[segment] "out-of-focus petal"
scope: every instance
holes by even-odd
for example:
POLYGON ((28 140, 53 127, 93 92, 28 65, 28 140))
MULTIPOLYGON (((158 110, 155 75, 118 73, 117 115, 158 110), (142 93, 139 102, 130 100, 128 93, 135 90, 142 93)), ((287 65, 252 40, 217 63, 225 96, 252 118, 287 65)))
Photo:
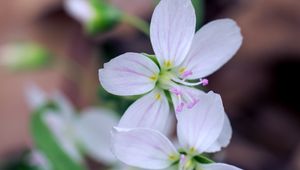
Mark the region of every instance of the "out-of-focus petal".
POLYGON ((221 98, 219 95, 212 92, 201 95, 199 101, 193 108, 189 109, 185 109, 181 112, 176 114, 178 122, 177 127, 177 132, 179 141, 182 146, 183 147, 193 152, 197 151, 198 153, 202 153, 214 143, 220 135, 223 127, 224 119, 224 110, 221 98))
POLYGON ((37 85, 33 84, 28 84, 25 90, 25 94, 26 100, 29 106, 32 110, 36 109, 47 103, 47 94, 40 88, 37 85))
POLYGON ((182 63, 187 54, 190 49, 191 45, 195 32, 196 23, 196 19, 195 12, 191 0, 162 0, 157 6, 154 11, 151 22, 150 29, 150 36, 153 49, 159 62, 162 67, 170 67, 177 66, 182 63))
POLYGON ((75 114, 75 110, 72 104, 61 92, 57 91, 51 96, 51 98, 55 103, 56 104, 58 105, 60 114, 64 116, 64 117, 70 121, 72 121, 72 119, 74 119, 75 114))
POLYGON ((137 95, 142 94, 148 92, 154 88, 159 73, 159 69, 157 65, 153 61, 147 57, 141 54, 133 53, 125 53, 113 59, 109 63, 104 64, 104 68, 99 70, 99 76, 100 82, 104 89, 113 94, 118 95, 124 96, 133 95, 137 95))
POLYGON ((243 39, 239 28, 235 21, 228 19, 220 19, 211 22, 202 27, 196 34, 193 41, 190 51, 182 65, 179 68, 182 70, 187 70, 192 72, 192 75, 188 76, 187 79, 193 79, 202 78, 207 76, 211 74, 217 70, 222 66, 229 60, 230 60, 240 47, 243 39))
POLYGON ((200 166, 204 169, 202 170, 243 170, 239 168, 231 165, 220 163, 213 163, 211 164, 204 164, 200 166))
POLYGON ((64 5, 65 9, 68 13, 70 15, 75 19, 80 22, 83 23, 87 23, 95 16, 95 12, 91 5, 90 3, 89 5, 89 0, 64 0, 64 5))
POLYGON ((156 89, 142 97, 133 103, 126 111, 122 117, 120 121, 118 126, 124 128, 149 128, 158 130, 162 132, 165 132, 168 126, 168 119, 170 115, 169 105, 166 97, 163 91, 156 89))
POLYGON ((77 137, 84 150, 86 151, 88 155, 92 157, 92 158, 105 164, 111 164, 117 161, 116 160, 110 149, 110 133, 113 127, 117 125, 118 121, 118 118, 115 113, 109 110, 102 109, 96 108, 88 108, 82 112, 77 121, 76 126, 77 137))
POLYGON ((57 113, 49 111, 44 114, 43 115, 43 120, 46 124, 56 139, 57 143, 59 144, 66 154, 68 154, 73 160, 77 162, 82 160, 81 154, 77 148, 76 143, 77 142, 73 130, 73 124, 65 119, 65 117, 57 113))
POLYGON ((37 150, 32 150, 29 156, 29 162, 30 164, 43 170, 51 170, 52 168, 46 156, 41 152, 37 150))
POLYGON ((117 158, 123 162, 129 165, 141 168, 152 169, 163 169, 168 167, 174 162, 173 158, 177 157, 177 151, 169 140, 163 135, 158 131, 150 129, 141 129, 143 128, 129 130, 125 129, 115 128, 112 137, 112 143, 113 151, 117 158))
POLYGON ((232 135, 232 129, 229 118, 228 118, 227 114, 225 114, 223 128, 221 133, 216 142, 205 151, 206 152, 215 152, 219 151, 224 147, 228 146, 228 145, 230 142, 232 135))

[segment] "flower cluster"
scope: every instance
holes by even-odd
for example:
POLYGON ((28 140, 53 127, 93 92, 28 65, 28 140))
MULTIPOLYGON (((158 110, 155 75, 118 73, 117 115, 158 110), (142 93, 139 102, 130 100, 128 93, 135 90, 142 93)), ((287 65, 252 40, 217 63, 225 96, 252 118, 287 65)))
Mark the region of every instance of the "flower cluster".
POLYGON ((224 164, 214 163, 201 155, 205 152, 215 152, 228 145, 232 134, 230 123, 222 104, 221 97, 213 92, 205 93, 195 87, 200 85, 204 86, 208 84, 206 77, 213 73, 226 63, 238 50, 242 42, 242 37, 240 29, 232 19, 221 19, 213 21, 205 25, 195 33, 196 21, 195 12, 191 0, 161 0, 155 9, 151 20, 150 33, 151 42, 155 55, 132 53, 125 53, 104 64, 104 68, 99 70, 99 76, 100 82, 104 89, 113 94, 123 96, 143 95, 128 108, 118 124, 112 132, 112 141, 113 151, 117 158, 127 164, 141 168, 152 169, 163 169, 176 165, 183 170, 238 170, 239 168, 224 164), (170 125, 170 113, 174 110, 177 121, 177 135, 181 147, 176 149, 164 135, 170 125), (168 106, 171 102, 173 107, 168 106))
POLYGON ((194 9, 190 0, 162 0, 156 8, 153 15, 150 28, 150 36, 155 55, 151 56, 143 54, 133 53, 126 53, 119 56, 104 64, 104 68, 99 70, 99 77, 101 85, 109 92, 116 95, 126 96, 133 95, 144 95, 129 107, 120 121, 119 126, 124 128, 143 127, 151 128, 163 131, 166 126, 170 111, 168 100, 168 96, 170 96, 176 113, 180 112, 185 108, 191 108, 196 104, 200 102, 199 94, 204 93, 192 86, 205 85, 209 82, 203 78, 213 73, 229 60, 236 52, 239 48, 242 41, 242 37, 239 28, 233 20, 227 19, 222 19, 211 22, 204 26, 195 35, 196 19, 194 9))

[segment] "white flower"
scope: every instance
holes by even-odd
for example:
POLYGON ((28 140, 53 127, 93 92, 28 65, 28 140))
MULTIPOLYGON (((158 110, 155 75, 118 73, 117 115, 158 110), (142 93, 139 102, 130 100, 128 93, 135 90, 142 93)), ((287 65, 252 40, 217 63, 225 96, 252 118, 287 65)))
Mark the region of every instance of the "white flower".
POLYGON ((240 29, 234 21, 230 19, 222 19, 211 22, 202 27, 197 33, 195 33, 196 21, 195 12, 191 0, 161 0, 153 13, 150 29, 150 36, 155 56, 148 56, 136 53, 126 53, 119 56, 104 64, 104 68, 99 70, 99 76, 100 82, 104 89, 113 94, 124 96, 137 95, 146 94, 132 104, 126 112, 119 123, 119 127, 131 128, 140 127, 152 128, 163 131, 170 113, 168 102, 166 95, 170 92, 175 111, 179 112, 186 108, 191 108, 201 99, 197 96, 203 92, 189 86, 205 85, 209 82, 203 78, 211 74, 217 70, 229 60, 237 51, 241 45, 242 39, 240 29))
POLYGON ((55 93, 52 95, 48 95, 36 86, 32 85, 26 90, 26 95, 30 106, 33 109, 39 108, 49 101, 54 101, 58 106, 59 110, 57 111, 48 109, 43 115, 43 119, 55 137, 57 141, 62 148, 64 152, 68 154, 71 158, 77 162, 83 161, 81 151, 98 161, 108 165, 115 164, 116 160, 110 149, 110 132, 112 127, 116 125, 119 119, 113 111, 92 107, 84 109, 80 114, 75 114, 76 112, 71 103, 60 93, 55 93))
POLYGON ((141 168, 152 169, 162 169, 167 168, 179 162, 179 169, 184 170, 241 170, 238 168, 230 165, 219 163, 207 163, 194 160, 201 154, 215 152, 228 145, 231 137, 231 127, 228 119, 225 113, 220 96, 212 92, 207 93, 200 97, 204 100, 191 109, 185 109, 180 113, 176 114, 178 119, 177 130, 178 138, 181 148, 176 149, 169 139, 160 132, 159 131, 147 128, 135 128, 131 129, 115 127, 112 133, 112 145, 113 151, 117 158, 123 162, 129 165, 141 168))

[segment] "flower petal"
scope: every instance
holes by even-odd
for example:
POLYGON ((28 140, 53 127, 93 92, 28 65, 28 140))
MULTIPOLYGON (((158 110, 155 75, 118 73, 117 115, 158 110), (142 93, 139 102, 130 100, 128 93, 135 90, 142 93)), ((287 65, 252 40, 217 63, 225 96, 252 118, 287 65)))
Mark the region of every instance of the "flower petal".
POLYGON ((164 132, 166 131, 168 126, 168 119, 170 115, 169 105, 166 97, 163 91, 156 89, 134 102, 126 111, 122 117, 120 121, 118 126, 124 128, 138 128, 138 127, 155 129, 164 132))
POLYGON ((229 118, 228 118, 227 114, 225 114, 223 128, 221 133, 216 142, 205 151, 206 152, 215 152, 220 151, 222 147, 227 147, 230 142, 232 135, 232 129, 229 118))
POLYGON ((154 11, 151 22, 150 29, 150 36, 153 49, 159 62, 162 67, 168 67, 177 66, 182 63, 188 52, 191 46, 192 41, 195 33, 196 22, 196 18, 195 13, 191 0, 162 0, 157 6, 154 11))
POLYGON ((72 17, 80 22, 84 23, 84 24, 89 22, 95 15, 95 12, 88 0, 65 0, 64 3, 65 10, 69 13, 68 14, 72 16, 72 17))
POLYGON ((96 108, 88 108, 81 113, 77 122, 76 127, 77 137, 80 143, 87 153, 90 156, 94 159, 101 162, 105 164, 113 164, 116 160, 110 149, 110 133, 112 128, 118 124, 118 118, 115 113, 109 110, 102 109, 96 108))
POLYGON ((239 168, 231 165, 220 163, 213 163, 211 164, 204 164, 200 166, 204 169, 202 170, 243 170, 239 168))
POLYGON ((161 169, 169 167, 174 161, 173 158, 177 158, 177 152, 172 144, 164 135, 157 131, 150 129, 134 129, 128 130, 130 129, 115 128, 112 134, 112 143, 113 151, 116 157, 123 162, 129 165, 141 168, 152 169, 161 169))
POLYGON ((183 147, 192 151, 197 151, 198 153, 202 153, 214 143, 220 135, 221 131, 223 127, 224 119, 224 109, 222 103, 221 97, 219 95, 212 92, 205 94, 201 94, 199 97, 199 101, 193 108, 189 109, 185 109, 181 112, 176 115, 178 120, 177 129, 178 138, 180 143, 183 147))
POLYGON ((43 119, 46 124, 56 139, 56 140, 60 146, 61 146, 65 153, 67 153, 71 158, 77 162, 82 160, 81 154, 80 153, 78 149, 77 149, 75 136, 72 132, 73 126, 73 124, 65 119, 63 118, 65 117, 59 114, 60 113, 50 112, 51 111, 47 112, 43 115, 43 119))
POLYGON ((220 19, 211 22, 202 27, 196 34, 193 41, 191 49, 184 62, 179 68, 182 70, 187 70, 192 72, 192 75, 188 76, 187 79, 193 79, 202 78, 207 76, 211 74, 217 70, 222 66, 229 60, 230 60, 240 47, 242 42, 242 36, 239 28, 235 21, 228 19, 220 19))
POLYGON ((99 70, 99 76, 100 82, 104 89, 113 94, 122 96, 142 94, 148 92, 154 88, 159 72, 159 68, 152 60, 145 56, 141 54, 133 53, 125 53, 113 59, 109 63, 104 64, 104 68, 99 70))
POLYGON ((27 100, 27 102, 30 108, 31 109, 33 110, 38 108, 42 106, 47 103, 47 94, 40 88, 37 85, 33 84, 28 84, 25 90, 25 96, 27 100))

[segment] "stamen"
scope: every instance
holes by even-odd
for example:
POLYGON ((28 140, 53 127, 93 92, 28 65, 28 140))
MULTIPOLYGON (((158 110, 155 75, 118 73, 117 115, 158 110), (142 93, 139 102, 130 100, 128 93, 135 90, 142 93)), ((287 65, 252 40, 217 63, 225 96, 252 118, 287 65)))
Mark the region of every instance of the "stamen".
POLYGON ((182 80, 177 78, 173 78, 172 80, 178 83, 180 83, 187 86, 194 86, 201 85, 206 86, 208 84, 208 80, 206 79, 200 79, 199 82, 191 83, 192 82, 187 82, 184 80, 182 80))
POLYGON ((158 92, 155 96, 156 101, 157 100, 160 100, 161 98, 161 96, 158 92))
POLYGON ((182 111, 184 107, 184 103, 182 102, 180 102, 180 104, 176 106, 176 112, 181 112, 182 111))
POLYGON ((158 79, 158 75, 154 74, 150 77, 149 77, 152 81, 156 81, 158 79))
POLYGON ((193 106, 199 102, 199 99, 198 98, 194 98, 194 97, 187 93, 183 93, 183 95, 182 95, 184 102, 185 100, 187 104, 187 108, 191 109, 193 106))
POLYGON ((183 109, 185 104, 184 103, 182 100, 182 93, 180 89, 175 87, 172 88, 168 90, 170 91, 170 92, 176 95, 177 99, 178 99, 178 103, 175 110, 177 111, 175 112, 181 112, 183 109))
POLYGON ((209 83, 208 79, 200 79, 200 83, 201 82, 203 86, 207 86, 209 83))
POLYGON ((174 87, 169 90, 169 91, 174 94, 178 96, 182 94, 181 93, 180 89, 174 87))
POLYGON ((186 106, 190 109, 196 105, 199 101, 199 99, 193 99, 193 101, 186 106))
POLYGON ((164 67, 169 68, 171 68, 173 64, 172 65, 172 61, 168 60, 167 60, 165 61, 164 62, 164 67))
POLYGON ((195 165, 194 164, 190 157, 182 154, 180 156, 179 165, 179 169, 182 170, 191 170, 195 169, 195 165))
POLYGON ((183 154, 181 154, 180 157, 180 164, 184 164, 184 163, 186 159, 185 160, 186 156, 183 154))
POLYGON ((192 71, 184 71, 181 76, 182 79, 184 80, 189 76, 193 74, 192 71))

